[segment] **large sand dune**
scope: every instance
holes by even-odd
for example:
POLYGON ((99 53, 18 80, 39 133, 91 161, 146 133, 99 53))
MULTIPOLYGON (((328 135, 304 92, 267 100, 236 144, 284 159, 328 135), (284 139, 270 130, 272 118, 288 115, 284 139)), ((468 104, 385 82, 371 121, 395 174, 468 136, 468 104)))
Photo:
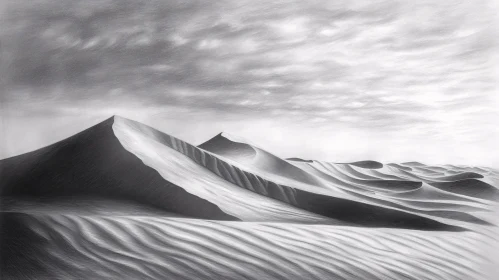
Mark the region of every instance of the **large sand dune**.
POLYGON ((215 205, 197 196, 191 194, 184 189, 162 178, 157 171, 146 166, 135 156, 124 149, 113 132, 112 127, 116 118, 111 118, 76 135, 47 147, 36 151, 0 161, 1 178, 0 185, 0 193, 2 197, 50 197, 83 196, 106 197, 116 199, 132 200, 191 217, 226 219, 232 220, 237 219, 222 211, 215 205))
POLYGON ((115 116, 74 136, 39 150, 0 161, 0 186, 2 218, 0 222, 1 276, 6 279, 351 279, 488 279, 481 268, 490 263, 478 247, 485 243, 496 244, 494 216, 490 209, 497 204, 499 173, 493 169, 449 165, 430 166, 417 162, 383 164, 375 161, 359 161, 351 163, 335 163, 293 158, 284 160, 244 139, 223 132, 197 147, 140 123, 115 116))

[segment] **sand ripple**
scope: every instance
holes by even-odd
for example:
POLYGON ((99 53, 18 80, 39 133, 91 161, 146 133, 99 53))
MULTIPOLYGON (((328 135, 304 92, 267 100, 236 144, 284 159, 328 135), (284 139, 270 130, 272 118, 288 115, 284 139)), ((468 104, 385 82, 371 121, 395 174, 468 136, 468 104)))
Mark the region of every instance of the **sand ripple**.
POLYGON ((40 215, 27 218, 29 228, 42 237, 51 239, 50 245, 45 248, 48 255, 41 257, 50 273, 62 279, 285 279, 366 279, 375 280, 426 279, 430 280, 473 279, 490 279, 483 269, 490 262, 480 249, 484 242, 497 242, 473 232, 424 232, 395 229, 373 229, 273 223, 252 223, 209 221, 178 218, 77 216, 71 215, 40 215))

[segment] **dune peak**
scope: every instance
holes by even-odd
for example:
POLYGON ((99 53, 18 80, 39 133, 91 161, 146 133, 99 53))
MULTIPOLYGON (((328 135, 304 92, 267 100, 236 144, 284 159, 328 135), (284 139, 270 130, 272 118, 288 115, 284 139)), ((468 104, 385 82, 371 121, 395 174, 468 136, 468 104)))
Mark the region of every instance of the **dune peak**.
POLYGON ((254 146, 251 142, 244 138, 240 136, 224 131, 217 135, 233 142, 236 142, 249 145, 254 146))

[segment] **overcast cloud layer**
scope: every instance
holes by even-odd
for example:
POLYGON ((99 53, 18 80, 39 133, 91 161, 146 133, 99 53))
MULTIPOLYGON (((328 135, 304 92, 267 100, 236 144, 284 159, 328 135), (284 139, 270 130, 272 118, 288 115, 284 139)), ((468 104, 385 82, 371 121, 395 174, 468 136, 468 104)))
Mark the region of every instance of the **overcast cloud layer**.
POLYGON ((424 162, 499 166, 496 150, 499 142, 498 57, 498 10, 495 1, 254 1, 46 0, 18 1, 3 1, 0 27, 2 128, 0 158, 10 156, 38 148, 64 138, 114 114, 118 114, 144 122, 197 145, 222 130, 244 137, 283 157, 297 156, 332 161, 349 161, 367 159, 386 161, 418 160, 424 162))

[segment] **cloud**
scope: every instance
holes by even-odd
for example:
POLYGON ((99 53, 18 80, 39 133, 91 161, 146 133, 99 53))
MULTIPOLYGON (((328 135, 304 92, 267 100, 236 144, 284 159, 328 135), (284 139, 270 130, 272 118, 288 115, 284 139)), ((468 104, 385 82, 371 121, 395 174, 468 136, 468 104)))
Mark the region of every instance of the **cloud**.
POLYGON ((58 114, 60 107, 77 106, 81 108, 112 103, 140 108, 155 107, 181 108, 192 113, 206 112, 220 117, 229 114, 239 115, 249 120, 253 118, 270 118, 286 122, 290 120, 321 129, 336 125, 368 130, 377 135, 399 131, 411 131, 421 136, 433 137, 424 131, 433 131, 435 137, 450 138, 453 130, 475 135, 499 134, 490 124, 495 117, 497 78, 492 74, 493 56, 497 49, 496 17, 490 1, 463 2, 447 1, 350 1, 216 1, 102 0, 80 1, 38 0, 27 2, 10 0, 1 18, 0 39, 5 68, 2 82, 6 91, 2 95, 2 103, 30 114, 42 114, 32 106, 22 105, 28 102, 44 107, 43 111, 58 114), (466 111, 468 107, 478 108, 473 111, 466 111))

